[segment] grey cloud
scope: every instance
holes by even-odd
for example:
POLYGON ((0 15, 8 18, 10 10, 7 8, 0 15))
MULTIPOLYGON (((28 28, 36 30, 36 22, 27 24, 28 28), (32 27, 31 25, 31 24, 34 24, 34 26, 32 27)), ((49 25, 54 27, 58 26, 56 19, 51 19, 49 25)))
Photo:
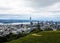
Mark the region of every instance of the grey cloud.
POLYGON ((1 18, 3 16, 22 16, 24 15, 16 14, 0 14, 1 18))
POLYGON ((0 7, 0 10, 11 10, 13 8, 10 8, 0 7))
POLYGON ((28 15, 27 16, 23 14, 0 14, 0 17, 27 17, 28 15))
POLYGON ((32 4, 30 5, 35 8, 45 7, 51 5, 55 3, 60 2, 60 0, 31 0, 32 4))
POLYGON ((49 12, 56 13, 60 13, 60 9, 59 11, 47 11, 49 12))

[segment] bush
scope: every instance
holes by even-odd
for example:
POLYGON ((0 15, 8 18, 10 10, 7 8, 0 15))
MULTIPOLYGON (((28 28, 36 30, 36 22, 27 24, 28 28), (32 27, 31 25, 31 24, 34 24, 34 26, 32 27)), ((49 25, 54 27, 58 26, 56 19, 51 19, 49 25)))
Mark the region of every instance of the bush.
POLYGON ((7 38, 5 37, 0 37, 0 43, 2 43, 7 42, 7 38))
POLYGON ((36 33, 40 32, 39 29, 34 29, 30 32, 36 33))
POLYGON ((0 43, 8 42, 9 41, 14 40, 27 35, 28 34, 22 34, 24 33, 15 34, 11 33, 3 37, 0 37, 0 43))
POLYGON ((53 29, 49 28, 45 28, 45 31, 53 31, 53 29))

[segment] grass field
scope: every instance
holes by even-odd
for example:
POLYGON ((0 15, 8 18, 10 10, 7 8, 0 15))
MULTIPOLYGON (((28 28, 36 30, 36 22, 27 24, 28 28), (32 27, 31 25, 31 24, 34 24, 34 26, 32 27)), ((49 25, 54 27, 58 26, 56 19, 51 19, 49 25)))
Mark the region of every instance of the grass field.
POLYGON ((35 33, 31 33, 26 36, 20 38, 15 40, 13 40, 9 42, 6 43, 60 43, 60 31, 43 31, 41 32, 35 33))

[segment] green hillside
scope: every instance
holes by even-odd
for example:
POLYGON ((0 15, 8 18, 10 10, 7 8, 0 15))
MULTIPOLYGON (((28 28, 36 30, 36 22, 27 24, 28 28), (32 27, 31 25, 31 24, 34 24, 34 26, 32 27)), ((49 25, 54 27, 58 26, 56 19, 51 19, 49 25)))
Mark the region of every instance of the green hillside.
POLYGON ((13 40, 9 42, 6 43, 60 43, 60 31, 44 31, 44 32, 32 33, 26 36, 19 38, 15 40, 13 40))

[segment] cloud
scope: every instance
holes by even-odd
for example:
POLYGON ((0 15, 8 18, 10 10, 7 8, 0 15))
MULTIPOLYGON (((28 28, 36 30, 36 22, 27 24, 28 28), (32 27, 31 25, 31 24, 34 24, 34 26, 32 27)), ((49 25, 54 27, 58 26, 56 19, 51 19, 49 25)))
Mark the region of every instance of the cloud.
POLYGON ((32 0, 32 6, 36 8, 37 7, 38 8, 42 7, 46 7, 58 2, 60 2, 60 0, 32 0))
POLYGON ((19 14, 24 13, 28 13, 32 11, 32 8, 29 7, 30 4, 29 1, 21 0, 0 0, 0 14, 19 14))
POLYGON ((0 0, 0 20, 2 18, 6 18, 7 19, 8 18, 13 19, 11 18, 16 19, 23 18, 26 19, 24 18, 28 19, 30 16, 34 19, 48 18, 51 19, 49 18, 53 19, 56 18, 60 16, 60 0, 0 0))

